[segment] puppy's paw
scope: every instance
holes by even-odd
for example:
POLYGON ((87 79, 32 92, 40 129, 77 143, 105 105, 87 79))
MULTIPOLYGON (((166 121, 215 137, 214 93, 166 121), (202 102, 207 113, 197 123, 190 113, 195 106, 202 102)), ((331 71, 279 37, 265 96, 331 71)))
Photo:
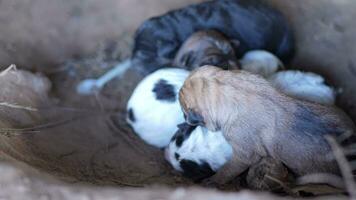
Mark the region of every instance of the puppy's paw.
POLYGON ((215 182, 212 178, 208 178, 204 179, 201 183, 201 184, 203 187, 212 188, 218 188, 219 186, 219 184, 215 182))

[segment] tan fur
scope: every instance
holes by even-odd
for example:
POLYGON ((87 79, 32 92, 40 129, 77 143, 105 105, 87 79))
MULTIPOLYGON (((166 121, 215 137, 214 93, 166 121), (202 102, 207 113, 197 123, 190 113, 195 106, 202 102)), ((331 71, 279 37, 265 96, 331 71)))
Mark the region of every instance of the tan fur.
POLYGON ((200 67, 203 63, 212 65, 218 63, 214 63, 218 59, 222 60, 229 66, 218 66, 233 69, 238 69, 238 62, 232 45, 239 45, 239 41, 230 41, 220 33, 216 31, 212 30, 205 30, 203 31, 199 31, 191 35, 182 45, 176 55, 173 64, 175 66, 182 67, 190 69, 194 69, 200 67))
POLYGON ((282 162, 298 175, 323 172, 335 174, 339 174, 337 164, 332 158, 331 149, 324 137, 327 133, 337 135, 349 131, 355 132, 354 124, 343 112, 335 107, 325 106, 291 98, 277 91, 262 77, 246 72, 237 70, 233 71, 227 71, 211 66, 204 66, 194 71, 186 80, 179 94, 179 99, 184 113, 193 112, 202 117, 204 125, 211 131, 221 130, 229 143, 233 146, 234 152, 233 159, 229 162, 213 177, 214 181, 221 183, 228 181, 241 173, 250 166, 258 162, 261 158, 269 156, 282 162))

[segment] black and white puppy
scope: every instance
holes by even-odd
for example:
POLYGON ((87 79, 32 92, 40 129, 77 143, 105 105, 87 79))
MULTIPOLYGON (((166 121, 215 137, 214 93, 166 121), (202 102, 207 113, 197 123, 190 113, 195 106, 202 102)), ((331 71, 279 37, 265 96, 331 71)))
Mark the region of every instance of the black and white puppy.
POLYGON ((178 125, 179 130, 174 135, 169 145, 165 150, 165 157, 175 169, 181 172, 186 176, 196 181, 198 181, 211 176, 231 158, 233 153, 232 148, 225 139, 221 132, 212 132, 200 126, 191 126, 186 123, 178 125))
POLYGON ((132 58, 133 66, 137 66, 142 72, 147 74, 165 66, 171 65, 174 58, 183 42, 195 32, 203 30, 214 30, 219 32, 230 40, 239 41, 239 45, 233 47, 237 58, 241 58, 247 51, 255 49, 263 49, 273 53, 284 62, 289 62, 294 52, 294 39, 287 22, 282 14, 259 0, 213 0, 171 11, 163 15, 151 18, 145 21, 138 29, 135 34, 132 58))
POLYGON ((135 132, 137 134, 147 143, 160 148, 167 146, 177 129, 177 124, 183 123, 184 119, 178 99, 178 93, 184 81, 189 74, 189 71, 183 69, 171 68, 167 68, 158 70, 144 78, 135 89, 127 104, 127 121, 131 126, 135 132))

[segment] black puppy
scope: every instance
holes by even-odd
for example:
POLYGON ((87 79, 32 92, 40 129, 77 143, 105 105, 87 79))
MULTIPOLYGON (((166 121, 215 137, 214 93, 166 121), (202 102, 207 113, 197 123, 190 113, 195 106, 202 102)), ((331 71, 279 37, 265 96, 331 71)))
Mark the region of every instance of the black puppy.
POLYGON ((255 49, 263 49, 269 51, 277 56, 285 63, 289 62, 294 52, 294 41, 293 36, 288 26, 287 22, 280 12, 273 9, 269 6, 257 0, 214 0, 171 11, 161 16, 151 18, 145 21, 138 29, 135 35, 135 42, 132 56, 133 66, 138 66, 143 73, 149 73, 163 67, 172 65, 172 61, 181 45, 189 36, 198 31, 203 30, 212 29, 220 32, 230 39, 240 41, 239 46, 234 49, 237 57, 240 57, 247 51, 255 49))
MULTIPOLYGON (((131 66, 143 75, 146 75, 160 68, 174 66, 173 60, 184 41, 194 33, 207 30, 214 30, 225 36, 227 40, 240 42, 237 46, 232 43, 233 49, 237 58, 241 58, 247 51, 258 49, 266 50, 277 56, 283 63, 288 64, 292 57, 294 52, 294 37, 285 19, 282 14, 259 0, 214 0, 171 11, 163 15, 151 18, 143 22, 136 32, 134 39, 134 45, 131 58, 125 62, 118 65, 97 80, 88 79, 78 85, 77 91, 82 94, 87 94, 103 87, 103 85, 113 78, 119 76, 131 66)), ((214 65, 217 63, 203 63, 214 65)))

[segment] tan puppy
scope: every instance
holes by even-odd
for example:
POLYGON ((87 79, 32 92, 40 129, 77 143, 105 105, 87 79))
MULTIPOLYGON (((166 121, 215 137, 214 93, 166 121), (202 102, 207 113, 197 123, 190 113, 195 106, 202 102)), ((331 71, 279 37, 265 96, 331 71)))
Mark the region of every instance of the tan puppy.
POLYGON ((218 66, 224 69, 238 69, 239 64, 235 54, 234 47, 239 47, 239 42, 236 40, 229 40, 220 33, 216 31, 212 30, 205 30, 203 31, 199 31, 191 35, 182 45, 174 58, 173 65, 179 67, 183 67, 189 70, 192 70, 205 65, 211 65, 218 66))
POLYGON ((212 131, 221 130, 229 143, 233 146, 233 158, 226 164, 213 176, 212 181, 219 183, 225 183, 238 175, 264 157, 271 157, 282 162, 298 176, 315 173, 326 173, 339 174, 338 166, 332 158, 331 149, 324 136, 329 134, 337 136, 346 132, 355 130, 353 122, 340 110, 332 106, 325 106, 291 98, 279 92, 267 81, 261 77, 247 72, 237 70, 233 71, 227 71, 211 66, 204 66, 193 72, 186 80, 179 94, 179 99, 188 124, 205 126, 212 131))

